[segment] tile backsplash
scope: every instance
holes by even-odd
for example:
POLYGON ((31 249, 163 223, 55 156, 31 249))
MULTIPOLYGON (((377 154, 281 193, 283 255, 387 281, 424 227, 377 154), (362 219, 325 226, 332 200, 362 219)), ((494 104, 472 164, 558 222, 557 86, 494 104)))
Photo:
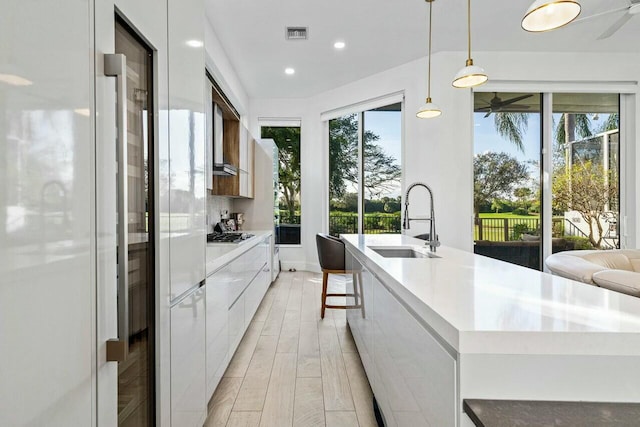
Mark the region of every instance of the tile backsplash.
POLYGON ((208 227, 208 232, 212 232, 215 224, 221 220, 220 211, 222 210, 226 210, 230 213, 233 212, 233 199, 229 197, 207 195, 207 205, 208 227))

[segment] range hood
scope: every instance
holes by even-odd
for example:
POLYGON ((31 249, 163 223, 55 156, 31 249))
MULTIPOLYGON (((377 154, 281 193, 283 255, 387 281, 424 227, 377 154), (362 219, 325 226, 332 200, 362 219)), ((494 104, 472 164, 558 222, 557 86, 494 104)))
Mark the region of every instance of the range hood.
POLYGON ((223 113, 220 107, 215 103, 213 103, 213 174, 221 176, 233 176, 237 175, 237 167, 224 161, 224 146, 223 142, 224 128, 224 122, 223 113))

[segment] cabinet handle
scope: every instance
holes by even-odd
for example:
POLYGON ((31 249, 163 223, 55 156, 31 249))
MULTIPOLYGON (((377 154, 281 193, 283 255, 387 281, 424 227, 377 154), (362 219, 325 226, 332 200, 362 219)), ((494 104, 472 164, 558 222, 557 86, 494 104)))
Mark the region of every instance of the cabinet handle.
POLYGON ((121 362, 127 359, 129 347, 128 278, 128 226, 127 161, 127 120, 126 57, 122 54, 104 54, 104 75, 116 78, 117 102, 116 115, 117 137, 118 181, 117 197, 118 213, 117 217, 118 227, 118 287, 117 291, 118 299, 118 338, 107 341, 107 361, 121 362))

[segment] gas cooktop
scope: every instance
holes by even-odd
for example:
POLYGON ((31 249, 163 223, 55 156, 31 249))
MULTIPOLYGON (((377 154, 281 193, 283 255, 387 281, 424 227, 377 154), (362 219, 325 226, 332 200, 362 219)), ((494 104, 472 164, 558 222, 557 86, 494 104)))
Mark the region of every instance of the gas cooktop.
POLYGON ((228 232, 222 233, 218 232, 214 232, 207 235, 207 242, 214 243, 238 243, 242 241, 250 238, 255 235, 245 233, 235 232, 228 232))

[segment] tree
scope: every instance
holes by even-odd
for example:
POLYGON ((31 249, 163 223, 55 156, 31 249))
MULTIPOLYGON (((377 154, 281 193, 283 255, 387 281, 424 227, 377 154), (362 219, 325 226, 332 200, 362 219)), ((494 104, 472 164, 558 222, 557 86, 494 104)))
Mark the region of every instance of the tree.
POLYGON ((496 112, 494 115, 494 122, 495 128, 499 135, 510 141, 522 152, 524 152, 523 136, 526 132, 528 128, 528 113, 508 112, 496 112))
POLYGON ((481 205, 486 204, 490 204, 493 200, 511 197, 513 189, 527 180, 528 176, 528 169, 526 164, 520 162, 515 158, 505 153, 487 152, 489 153, 479 154, 474 157, 474 209, 477 219, 479 216, 479 210, 481 205))
POLYGON ((499 211, 504 211, 506 206, 508 206, 509 202, 508 200, 496 198, 492 201, 491 208, 496 214, 501 212, 499 211))
POLYGON ((603 167, 593 165, 591 161, 580 164, 574 164, 570 170, 556 172, 553 181, 553 208, 565 212, 570 210, 578 212, 589 227, 589 239, 594 248, 601 248, 603 237, 603 229, 601 219, 605 216, 618 193, 618 180, 614 173, 605 171, 603 167))
POLYGON ((619 114, 617 113, 612 113, 608 115, 607 119, 603 122, 599 128, 598 127, 597 133, 601 133, 613 130, 617 130, 619 127, 619 114))
POLYGON ((591 122, 587 114, 583 114, 563 113, 556 127, 556 141, 558 145, 563 146, 568 142, 575 142, 577 133, 582 138, 584 138, 592 136, 591 126, 591 122))
POLYGON ((528 210, 531 206, 532 202, 533 191, 527 187, 519 187, 514 190, 513 194, 518 200, 518 207, 522 209, 528 210))
POLYGON ((261 138, 272 138, 278 148, 279 172, 279 185, 282 196, 290 218, 294 218, 296 209, 299 205, 300 191, 300 127, 262 127, 261 138))
MULTIPOLYGON (((329 182, 329 189, 332 198, 343 198, 347 189, 347 182, 357 185, 358 179, 358 123, 356 114, 346 116, 334 119, 329 122, 329 155, 330 159, 329 182)), ((363 143, 364 154, 364 186, 368 194, 369 199, 380 196, 398 185, 401 175, 401 169, 394 157, 389 155, 375 142, 379 140, 378 135, 370 131, 365 131, 363 143)))

